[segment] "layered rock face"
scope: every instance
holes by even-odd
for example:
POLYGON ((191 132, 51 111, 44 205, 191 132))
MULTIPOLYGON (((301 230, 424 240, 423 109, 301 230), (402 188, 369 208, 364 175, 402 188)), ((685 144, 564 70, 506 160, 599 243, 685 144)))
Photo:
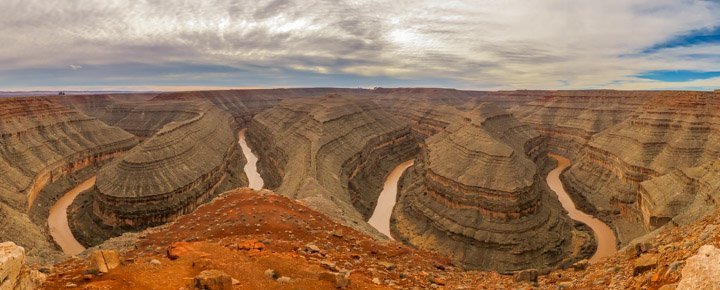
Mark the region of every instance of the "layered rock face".
POLYGON ((529 268, 547 268, 559 264, 566 256, 570 245, 572 227, 558 201, 548 189, 537 166, 532 159, 546 154, 537 145, 542 137, 526 125, 522 125, 510 115, 491 105, 483 105, 451 124, 443 131, 427 139, 421 147, 421 152, 415 163, 403 179, 399 200, 394 212, 395 226, 393 230, 396 236, 413 245, 437 251, 459 261, 468 268, 496 270, 506 272, 529 268))
POLYGON ((347 94, 358 95, 367 94, 368 90, 356 89, 328 88, 295 88, 291 89, 267 89, 212 91, 167 93, 156 96, 154 100, 158 101, 169 100, 207 100, 211 102, 216 106, 228 112, 234 117, 237 124, 242 128, 247 127, 252 117, 261 112, 274 106, 284 99, 318 96, 322 96, 328 94, 347 94))
POLYGON ((568 189, 585 199, 599 211, 613 217, 620 239, 625 242, 665 223, 677 209, 659 209, 663 207, 673 208, 679 203, 686 203, 691 196, 704 194, 698 188, 685 187, 682 192, 670 192, 671 188, 681 189, 683 185, 694 184, 701 175, 712 174, 712 165, 684 172, 685 168, 701 166, 717 159, 720 155, 720 121, 717 94, 701 92, 664 92, 650 100, 628 119, 593 136, 580 153, 578 161, 563 177, 568 189), (647 183, 641 188, 641 183, 669 173, 673 175, 647 183), (670 180, 677 180, 681 183, 675 184, 670 180))
POLYGON ((54 248, 48 240, 44 223, 33 224, 27 215, 27 211, 37 208, 46 212, 51 203, 61 193, 44 190, 58 181, 89 167, 96 166, 128 150, 137 144, 137 138, 119 128, 109 126, 94 118, 64 107, 50 101, 46 98, 0 99, 0 240, 11 240, 32 249, 34 254, 38 251, 49 251, 54 248), (36 204, 35 200, 43 200, 42 204, 36 204))
POLYGON ((522 122, 530 125, 539 132, 548 137, 548 145, 552 150, 574 160, 576 155, 590 139, 594 135, 629 118, 636 109, 659 93, 653 92, 626 92, 597 90, 599 91, 530 91, 524 99, 515 92, 507 96, 503 103, 509 106, 508 110, 517 116, 522 122), (514 100, 520 102, 515 104, 509 103, 514 100), (535 97, 529 100, 528 97, 535 97))
POLYGON ((106 107, 104 111, 99 117, 102 121, 108 124, 119 127, 133 134, 142 138, 146 138, 150 137, 161 129, 167 124, 171 122, 179 122, 193 118, 199 114, 198 101, 190 101, 165 100, 167 101, 129 102, 116 103, 106 107))
POLYGON ((258 167, 266 186, 284 195, 307 201, 309 205, 345 223, 371 233, 378 233, 364 222, 370 216, 382 187, 384 177, 392 168, 403 161, 411 159, 417 151, 417 143, 407 124, 380 109, 379 105, 367 100, 336 96, 328 96, 320 98, 287 99, 271 109, 258 114, 251 122, 247 134, 247 141, 253 149, 258 151, 259 160, 258 167))
POLYGON ((73 210, 73 231, 82 243, 91 244, 101 241, 97 236, 106 238, 125 230, 135 230, 164 223, 189 212, 221 190, 227 189, 226 183, 230 182, 235 187, 247 184, 247 178, 234 177, 242 167, 242 155, 237 144, 238 138, 236 127, 231 116, 225 112, 207 103, 199 102, 193 108, 185 103, 184 109, 194 108, 195 116, 186 120, 167 123, 164 127, 125 155, 100 169, 94 189, 75 202, 81 204, 73 210))

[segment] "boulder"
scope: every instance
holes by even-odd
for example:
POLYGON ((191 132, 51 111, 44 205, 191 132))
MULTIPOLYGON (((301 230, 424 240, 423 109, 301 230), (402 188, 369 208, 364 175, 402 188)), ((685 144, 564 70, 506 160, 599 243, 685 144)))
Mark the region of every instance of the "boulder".
POLYGON ((633 268, 633 275, 636 276, 649 270, 653 269, 657 266, 658 262, 658 258, 656 254, 647 254, 642 256, 635 260, 633 268))
POLYGON ((120 266, 120 260, 119 255, 116 251, 112 250, 96 250, 91 253, 89 260, 91 267, 103 273, 107 273, 111 270, 120 266))
POLYGON ((12 242, 7 242, 3 243, 0 243, 0 290, 21 289, 38 289, 42 284, 46 280, 47 276, 39 271, 28 269, 25 265, 26 258, 25 249, 12 242))
POLYGON ((217 270, 204 270, 199 275, 194 278, 194 285, 195 289, 208 290, 228 290, 232 289, 232 277, 225 273, 221 271, 217 270))
POLYGON ((682 277, 678 285, 677 289, 690 289, 694 290, 699 289, 720 289, 720 249, 719 249, 712 245, 704 245, 699 250, 697 254, 687 259, 686 264, 682 271, 682 277))
POLYGON ((520 282, 536 282, 538 277, 538 271, 535 269, 526 269, 528 270, 524 270, 516 272, 513 276, 515 281, 520 282))
POLYGON ((24 248, 21 247, 12 242, 6 242, 4 243, 0 243, 0 289, 14 289, 19 282, 19 277, 26 259, 24 248))

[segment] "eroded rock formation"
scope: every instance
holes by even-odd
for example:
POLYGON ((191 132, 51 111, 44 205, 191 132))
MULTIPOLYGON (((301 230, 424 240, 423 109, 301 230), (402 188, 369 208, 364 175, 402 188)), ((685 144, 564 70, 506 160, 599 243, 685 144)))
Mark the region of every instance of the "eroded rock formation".
POLYGON ((235 124, 231 116, 225 112, 205 102, 195 102, 194 105, 183 104, 174 108, 182 108, 183 113, 194 111, 194 116, 185 120, 169 122, 156 133, 131 150, 125 155, 100 169, 97 175, 97 182, 93 190, 84 195, 77 204, 81 204, 72 210, 74 214, 73 230, 83 243, 92 245, 123 230, 135 230, 164 223, 191 211, 221 190, 248 184, 242 171, 243 157, 237 144, 238 138, 235 124))
POLYGON ((542 137, 528 126, 520 124, 512 116, 492 105, 482 105, 463 118, 459 118, 441 132, 427 139, 413 168, 409 169, 401 188, 401 195, 394 213, 395 223, 394 232, 400 239, 419 247, 433 249, 454 259, 471 268, 500 270, 505 272, 529 268, 543 268, 555 266, 565 258, 571 243, 571 233, 572 227, 555 196, 550 193, 533 159, 540 161, 541 151, 538 146, 542 137))
MULTIPOLYGON (((650 182, 641 190, 641 183, 669 173, 673 170, 699 166, 715 160, 720 156, 720 137, 717 133, 720 129, 720 117, 718 117, 718 100, 716 94, 701 92, 665 92, 649 100, 628 119, 593 136, 579 154, 578 161, 563 177, 569 189, 585 199, 599 211, 614 217, 621 241, 626 242, 668 221, 657 215, 658 220, 652 221, 650 216, 644 215, 639 201, 645 198, 647 202, 644 210, 649 214, 650 207, 671 206, 677 192, 672 194, 651 192, 657 190, 664 191, 650 182), (670 203, 658 205, 661 200, 670 203)), ((693 189, 691 195, 697 194, 697 190, 693 189)), ((666 181, 674 178, 667 176, 666 181)), ((690 198, 686 196, 680 199, 690 198)))
POLYGON ((365 221, 372 213, 386 174, 396 165, 411 158, 417 152, 416 142, 407 124, 384 111, 376 104, 368 100, 336 96, 329 96, 320 98, 287 99, 271 109, 258 114, 252 121, 247 132, 248 142, 260 157, 258 168, 267 186, 284 195, 307 201, 310 206, 338 219, 368 232, 376 233, 365 221))
POLYGON ((44 212, 46 218, 48 208, 62 191, 46 190, 54 184, 87 168, 95 167, 128 150, 137 144, 137 138, 119 128, 109 126, 94 118, 51 102, 46 98, 16 98, 14 99, 0 99, 0 240, 11 240, 31 249, 31 254, 50 251, 55 248, 48 240, 47 232, 43 219, 36 220, 37 224, 32 222, 26 212, 44 212))

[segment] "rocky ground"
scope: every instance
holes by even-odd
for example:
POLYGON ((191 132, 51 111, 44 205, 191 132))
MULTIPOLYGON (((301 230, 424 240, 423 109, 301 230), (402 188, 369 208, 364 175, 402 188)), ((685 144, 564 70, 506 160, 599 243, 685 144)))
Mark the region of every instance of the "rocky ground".
POLYGON ((247 189, 239 189, 222 194, 212 202, 170 224, 114 239, 102 244, 103 248, 117 250, 120 254, 115 263, 100 263, 111 268, 104 274, 90 254, 98 249, 90 249, 82 255, 53 267, 44 286, 48 289, 190 289, 208 281, 235 289, 331 289, 337 287, 351 289, 426 289, 430 288, 453 289, 629 289, 673 289, 677 282, 706 274, 716 275, 698 280, 709 284, 718 279, 717 270, 702 268, 710 260, 720 258, 717 254, 697 255, 701 266, 687 266, 703 245, 720 246, 720 235, 717 230, 720 215, 716 214, 687 226, 662 229, 646 240, 633 244, 607 260, 591 265, 580 263, 567 269, 553 271, 532 281, 537 272, 527 271, 510 275, 501 275, 493 272, 465 271, 437 254, 411 248, 394 241, 378 241, 352 229, 338 224, 323 215, 287 198, 265 190, 258 192, 247 189))

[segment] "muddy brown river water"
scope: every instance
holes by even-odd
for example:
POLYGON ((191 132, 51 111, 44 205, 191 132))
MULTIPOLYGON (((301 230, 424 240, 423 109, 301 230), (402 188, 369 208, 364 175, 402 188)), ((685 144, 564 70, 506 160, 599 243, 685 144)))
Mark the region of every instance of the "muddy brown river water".
POLYGON ((258 172, 257 167, 258 158, 252 151, 249 147, 246 142, 245 135, 245 129, 240 131, 239 138, 239 144, 245 157, 247 160, 244 170, 248 178, 249 182, 248 188, 249 187, 253 189, 258 190, 262 189, 264 185, 264 181, 258 172))
POLYGON ((387 177, 380 195, 377 202, 377 205, 371 217, 368 221, 368 223, 379 231, 387 236, 391 239, 393 239, 390 231, 390 220, 394 206, 395 206, 399 179, 405 170, 414 164, 414 160, 411 160, 404 162, 394 168, 387 177))
POLYGON ((62 196, 51 208, 49 213, 48 222, 50 233, 54 240, 61 248, 66 255, 76 255, 85 250, 85 247, 76 240, 69 227, 67 216, 67 210, 74 200, 80 193, 89 189, 95 184, 96 178, 94 176, 79 184, 62 196))
POLYGON ((554 154, 549 154, 548 156, 558 161, 557 167, 550 172, 547 177, 547 182, 549 186, 557 195, 562 205, 569 213, 569 217, 574 220, 579 221, 589 226, 593 231, 598 244, 596 252, 590 259, 590 263, 593 263, 616 252, 616 238, 615 234, 609 226, 600 220, 577 209, 574 203, 565 189, 560 179, 560 174, 571 165, 571 161, 564 157, 554 154))

